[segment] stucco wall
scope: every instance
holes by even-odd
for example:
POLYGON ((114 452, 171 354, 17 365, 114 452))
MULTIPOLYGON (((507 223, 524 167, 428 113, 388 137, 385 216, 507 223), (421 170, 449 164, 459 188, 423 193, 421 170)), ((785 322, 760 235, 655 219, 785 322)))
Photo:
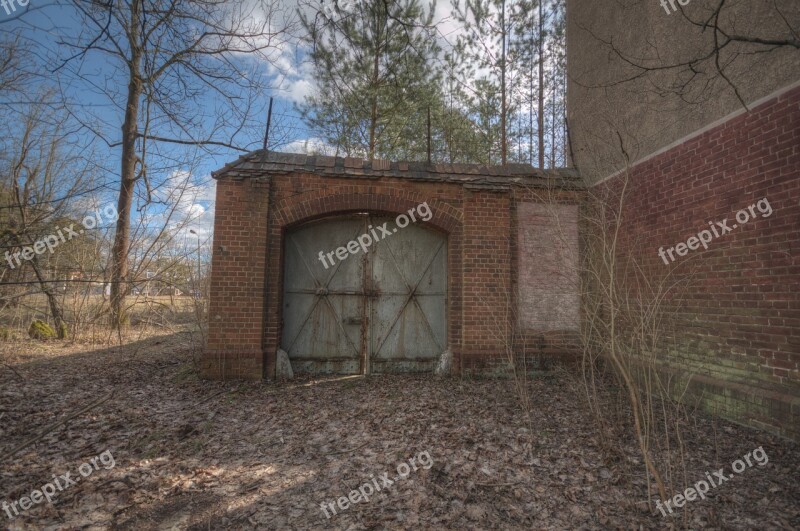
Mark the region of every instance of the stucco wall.
MULTIPOLYGON (((569 0, 567 4, 569 85, 568 90, 568 113, 574 164, 588 181, 594 182, 625 167, 622 145, 632 163, 693 133, 743 107, 731 85, 715 70, 714 31, 692 23, 680 12, 667 13, 657 0, 631 0, 607 1, 569 0), (628 61, 656 68, 690 61, 706 55, 710 57, 696 66, 697 71, 690 78, 686 68, 645 72, 631 66, 628 61)), ((722 48, 719 60, 728 78, 748 105, 800 80, 800 49, 784 47, 764 53, 766 46, 731 43, 722 48)), ((800 27, 800 1, 789 0, 728 0, 721 14, 718 24, 730 34, 763 39, 793 39, 782 16, 796 29, 800 27)), ((720 0, 691 0, 681 9, 694 21, 707 20, 720 0)), ((716 35, 724 43, 724 36, 716 35)))

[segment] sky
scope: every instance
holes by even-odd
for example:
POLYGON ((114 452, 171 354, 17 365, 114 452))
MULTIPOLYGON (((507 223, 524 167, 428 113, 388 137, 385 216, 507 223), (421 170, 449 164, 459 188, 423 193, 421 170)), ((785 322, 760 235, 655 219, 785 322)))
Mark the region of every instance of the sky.
MULTIPOLYGON (((120 148, 107 145, 119 142, 127 79, 102 52, 94 52, 76 57, 74 51, 58 42, 59 36, 71 38, 94 35, 93 28, 84 27, 76 6, 67 1, 28 0, 25 7, 16 0, 11 14, 0 7, 0 34, 19 33, 34 50, 40 60, 51 65, 62 64, 65 58, 73 58, 60 73, 28 88, 27 95, 36 99, 38 90, 46 85, 71 100, 81 121, 89 125, 76 132, 80 143, 93 145, 93 153, 110 183, 104 197, 93 197, 91 202, 97 204, 115 203, 118 183, 120 148)), ((307 47, 297 38, 291 38, 270 52, 270 61, 255 65, 273 89, 258 99, 256 116, 263 116, 263 127, 266 128, 266 107, 270 96, 274 97, 271 149, 288 152, 303 152, 326 147, 324 142, 313 134, 299 118, 297 107, 316 89, 312 65, 307 60, 307 47)), ((154 184, 153 203, 135 215, 134 224, 138 221, 156 225, 169 215, 165 205, 173 195, 174 189, 184 183, 192 184, 192 196, 180 198, 177 210, 184 215, 192 217, 193 221, 182 230, 185 237, 192 229, 194 237, 207 242, 213 231, 215 183, 210 173, 238 157, 242 153, 228 149, 221 149, 209 154, 183 149, 184 164, 178 161, 171 167, 151 168, 151 180, 154 184)), ((437 0, 434 21, 439 26, 440 44, 444 47, 455 40, 458 27, 450 18, 451 6, 449 0, 437 0)), ((217 102, 209 89, 202 119, 210 126, 214 119, 217 102)), ((255 138, 251 137, 245 148, 260 149, 262 132, 255 138)), ((294 13, 297 8, 296 0, 280 4, 286 13, 294 13)), ((0 103, 10 105, 15 103, 0 94, 0 103)), ((146 193, 141 192, 137 202, 143 206, 146 193)), ((358 10, 354 3, 349 9, 358 10)))

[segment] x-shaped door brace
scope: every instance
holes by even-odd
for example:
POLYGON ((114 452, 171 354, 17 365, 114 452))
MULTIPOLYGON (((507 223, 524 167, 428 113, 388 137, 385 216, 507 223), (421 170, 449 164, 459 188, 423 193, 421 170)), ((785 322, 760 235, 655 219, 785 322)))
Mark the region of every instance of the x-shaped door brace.
MULTIPOLYGON (((423 310, 415 296, 416 290, 433 263, 436 257, 443 247, 446 240, 443 240, 432 254, 430 259, 412 288, 402 271, 397 265, 397 260, 389 245, 386 245, 395 267, 407 289, 406 299, 395 317, 377 349, 372 354, 373 358, 379 353, 409 303, 413 301, 420 313, 431 337, 441 351, 445 349, 438 340, 423 310)), ((319 281, 305 259, 304 255, 294 238, 290 238, 298 253, 301 260, 317 287, 317 297, 287 349, 290 351, 302 332, 306 324, 321 300, 324 300, 333 315, 338 326, 348 343, 358 356, 361 350, 354 345, 343 326, 341 317, 331 303, 326 294, 330 283, 338 271, 343 261, 338 261, 323 285, 319 281)), ((357 233, 351 238, 355 240, 359 234, 357 233)))
MULTIPOLYGON (((332 313, 338 326, 348 343, 352 347, 356 354, 360 356, 360 349, 356 347, 350 339, 342 324, 342 319, 335 309, 326 295, 330 283, 343 262, 344 261, 338 261, 323 285, 319 281, 305 259, 304 253, 302 252, 294 238, 290 238, 296 249, 300 258, 314 282, 317 288, 317 296, 313 305, 307 314, 305 319, 288 347, 288 351, 290 351, 319 303, 320 300, 324 300, 332 313)), ((353 241, 360 234, 354 234, 353 241)))
POLYGON ((415 296, 416 290, 430 268, 439 252, 443 247, 445 240, 442 240, 434 253, 432 253, 430 260, 413 287, 411 285, 405 277, 400 267, 398 267, 396 258, 389 245, 386 246, 393 261, 396 269, 400 275, 408 290, 405 301, 398 312, 377 349, 372 354, 373 357, 379 353, 409 302, 413 300, 415 305, 421 313, 424 322, 431 336, 439 349, 443 351, 444 349, 437 339, 425 314, 415 296))

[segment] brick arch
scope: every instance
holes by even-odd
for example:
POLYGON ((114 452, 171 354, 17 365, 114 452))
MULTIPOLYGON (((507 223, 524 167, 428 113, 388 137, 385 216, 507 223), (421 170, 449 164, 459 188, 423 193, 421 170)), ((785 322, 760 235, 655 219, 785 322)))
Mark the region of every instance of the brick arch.
MULTIPOLYGON (((433 214, 432 218, 422 225, 447 234, 448 240, 447 248, 448 276, 448 314, 455 317, 461 314, 461 287, 462 283, 463 209, 456 208, 446 202, 406 188, 381 185, 353 185, 347 184, 339 187, 321 188, 293 195, 277 202, 273 207, 270 222, 265 281, 266 290, 271 294, 265 308, 265 323, 263 341, 264 374, 269 378, 274 377, 275 365, 275 354, 279 345, 282 326, 283 258, 285 235, 292 229, 317 219, 357 212, 365 212, 395 215, 404 213, 422 203, 427 203, 433 214)), ((448 344, 455 354, 460 351, 461 328, 453 317, 448 319, 447 332, 448 344)))
POLYGON ((281 201, 274 215, 277 223, 284 231, 316 219, 351 212, 370 212, 397 215, 402 214, 422 203, 427 203, 433 214, 432 218, 424 223, 449 234, 459 232, 462 224, 461 212, 445 202, 428 198, 423 194, 397 188, 384 188, 380 191, 365 190, 363 186, 358 192, 355 186, 342 190, 337 190, 332 193, 325 190, 320 190, 306 193, 281 201))

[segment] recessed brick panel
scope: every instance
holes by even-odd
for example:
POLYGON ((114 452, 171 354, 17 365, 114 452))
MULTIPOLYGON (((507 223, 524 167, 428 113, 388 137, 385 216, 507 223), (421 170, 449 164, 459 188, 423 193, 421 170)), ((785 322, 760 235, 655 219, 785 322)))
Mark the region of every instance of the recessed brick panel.
POLYGON ((519 279, 518 293, 519 324, 524 330, 546 332, 567 330, 578 331, 580 327, 579 264, 578 205, 532 203, 517 204, 518 219, 519 279))

